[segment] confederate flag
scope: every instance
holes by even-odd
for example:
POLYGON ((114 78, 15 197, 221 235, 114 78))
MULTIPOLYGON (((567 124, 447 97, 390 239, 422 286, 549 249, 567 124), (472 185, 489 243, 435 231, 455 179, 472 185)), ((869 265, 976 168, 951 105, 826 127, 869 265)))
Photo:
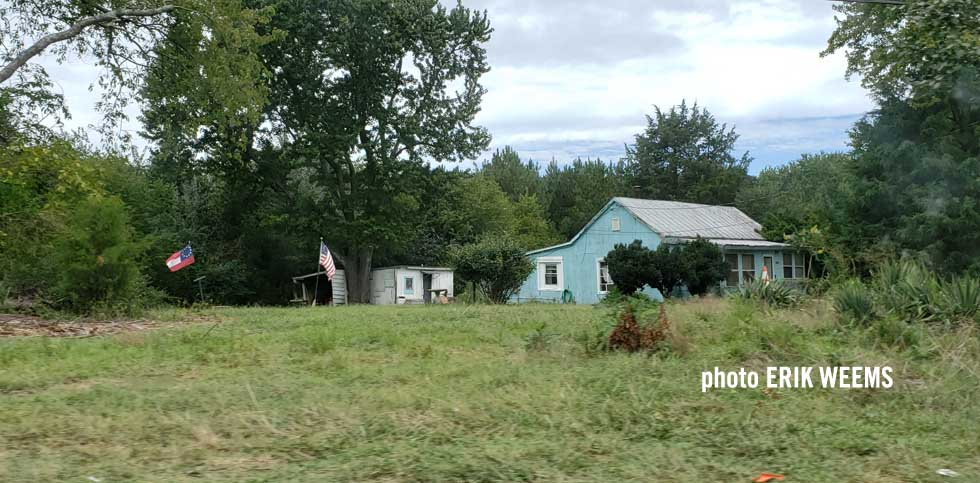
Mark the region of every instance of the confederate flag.
POLYGON ((181 250, 173 254, 166 260, 166 264, 170 271, 174 272, 194 263, 195 261, 191 246, 189 244, 181 250))

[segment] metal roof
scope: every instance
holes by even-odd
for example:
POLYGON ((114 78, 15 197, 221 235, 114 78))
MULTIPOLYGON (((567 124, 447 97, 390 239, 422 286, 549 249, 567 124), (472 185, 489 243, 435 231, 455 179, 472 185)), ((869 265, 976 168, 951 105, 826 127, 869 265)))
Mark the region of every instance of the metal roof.
POLYGON ((399 269, 411 270, 430 271, 453 271, 453 268, 445 267, 435 267, 416 265, 395 265, 393 266, 389 266, 372 268, 372 271, 378 270, 399 269))
MULTIPOLYGON (((717 245, 724 247, 731 247, 736 248, 740 247, 757 248, 785 248, 791 246, 785 243, 776 242, 761 240, 722 239, 710 238, 709 241, 717 245)), ((694 240, 696 238, 688 238, 672 237, 667 239, 667 242, 671 244, 686 243, 694 240)))
POLYGON ((740 240, 754 240, 765 241, 764 237, 757 231, 763 227, 735 207, 698 204, 681 202, 617 197, 612 200, 624 207, 640 220, 663 237, 694 238, 698 236, 711 239, 740 240))
POLYGON ((758 231, 763 227, 735 207, 657 200, 651 200, 621 197, 614 197, 568 242, 529 251, 528 255, 543 252, 573 244, 612 204, 620 204, 669 243, 678 243, 692 240, 699 236, 724 246, 763 247, 786 247, 786 244, 767 241, 758 231))

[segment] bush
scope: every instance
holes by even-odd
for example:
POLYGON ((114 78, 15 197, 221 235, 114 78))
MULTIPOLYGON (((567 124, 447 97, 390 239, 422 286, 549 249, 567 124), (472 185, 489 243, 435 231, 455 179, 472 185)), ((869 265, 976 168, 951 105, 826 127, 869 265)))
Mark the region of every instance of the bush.
POLYGON ((795 306, 802 302, 802 294, 790 287, 779 281, 773 281, 767 284, 760 280, 756 280, 750 284, 740 289, 737 293, 740 299, 759 302, 769 307, 776 308, 785 308, 795 306))
POLYGON ((947 320, 976 320, 980 310, 980 279, 964 277, 959 277, 947 282, 939 282, 939 299, 942 303, 941 313, 947 320))
POLYGON ((876 270, 871 284, 875 294, 875 301, 882 312, 896 315, 910 321, 930 321, 937 317, 941 311, 938 307, 939 284, 935 275, 920 263, 911 261, 885 262, 876 270))
POLYGON ((961 276, 946 280, 940 279, 924 265, 918 262, 906 260, 881 264, 875 272, 868 286, 856 281, 849 281, 834 291, 834 304, 842 318, 851 321, 866 323, 878 316, 894 318, 904 323, 923 322, 954 324, 966 321, 977 321, 980 316, 980 279, 961 276))
POLYGON ((859 281, 855 280, 851 280, 840 286, 833 294, 833 306, 839 317, 848 322, 864 325, 874 317, 874 303, 871 292, 859 281))
POLYGON ((695 240, 685 244, 680 252, 681 262, 683 269, 683 279, 687 286, 689 292, 694 295, 703 295, 711 288, 715 286, 727 276, 728 268, 721 250, 717 245, 699 236, 695 240))
POLYGON ((116 197, 91 196, 78 204, 70 214, 61 233, 54 244, 54 257, 59 268, 54 293, 61 298, 62 305, 76 312, 84 313, 112 311, 114 307, 119 307, 128 312, 139 310, 130 303, 139 295, 145 284, 139 270, 139 258, 143 248, 140 243, 133 241, 133 235, 123 203, 116 197))
POLYGON ((689 268, 683 255, 682 248, 678 247, 671 247, 665 243, 661 243, 653 253, 651 262, 652 276, 650 283, 651 286, 658 289, 665 298, 670 297, 675 287, 683 283, 685 279, 689 277, 689 268))
POLYGON ((670 325, 666 315, 665 306, 661 304, 656 324, 650 323, 640 324, 637 319, 633 304, 624 302, 617 318, 618 322, 609 334, 607 348, 611 350, 622 350, 627 352, 654 351, 659 350, 668 337, 670 325))
POLYGON ((628 245, 616 244, 613 250, 608 253, 605 258, 609 271, 610 278, 615 282, 615 286, 621 294, 628 296, 640 291, 652 278, 653 268, 651 264, 652 260, 652 251, 643 246, 641 240, 635 240, 628 245))
POLYGON ((526 257, 524 248, 514 240, 504 237, 494 237, 472 244, 459 247, 452 252, 451 258, 457 274, 463 279, 474 283, 492 303, 506 303, 517 291, 533 270, 533 263, 526 257))

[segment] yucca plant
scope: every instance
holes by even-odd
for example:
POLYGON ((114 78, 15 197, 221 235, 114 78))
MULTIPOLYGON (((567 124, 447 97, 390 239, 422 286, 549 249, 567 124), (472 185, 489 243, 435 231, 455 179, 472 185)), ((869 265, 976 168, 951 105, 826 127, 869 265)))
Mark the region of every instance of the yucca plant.
POLYGON ((939 298, 941 302, 941 313, 949 320, 956 321, 966 319, 976 320, 980 310, 980 279, 967 277, 957 277, 947 282, 939 282, 939 298))
POLYGON ((767 284, 761 281, 757 280, 737 292, 738 297, 745 300, 750 300, 759 302, 774 308, 783 308, 798 305, 802 300, 802 295, 797 291, 779 281, 773 281, 767 284))
POLYGON ((872 284, 875 294, 875 301, 884 313, 893 314, 907 320, 930 321, 935 319, 939 314, 939 297, 940 291, 939 282, 935 274, 919 262, 905 260, 894 262, 883 263, 874 274, 872 284))
POLYGON ((833 293, 833 306, 839 317, 845 321, 851 323, 855 323, 863 325, 874 318, 874 302, 872 293, 868 288, 858 280, 851 280, 838 287, 833 293))

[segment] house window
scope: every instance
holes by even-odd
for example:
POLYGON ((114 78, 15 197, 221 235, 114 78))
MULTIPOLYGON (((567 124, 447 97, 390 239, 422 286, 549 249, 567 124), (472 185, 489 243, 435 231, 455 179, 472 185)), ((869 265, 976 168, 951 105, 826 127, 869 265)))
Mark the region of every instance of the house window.
POLYGON ((613 287, 614 283, 609 274, 608 265, 604 259, 599 259, 597 262, 598 286, 598 292, 601 294, 608 293, 609 289, 613 287))
POLYGON ((747 284, 752 283, 755 279, 755 256, 752 254, 742 254, 742 261, 741 269, 742 275, 742 282, 747 284))
POLYGON ((542 257, 537 260, 538 284, 538 289, 544 291, 559 291, 564 288, 563 281, 563 265, 561 257, 542 257))
POLYGON ((558 263, 545 263, 545 286, 558 286, 558 263))
POLYGON ((611 228, 613 232, 619 232, 621 229, 621 222, 619 217, 613 217, 612 220, 612 224, 611 228))
POLYGON ((804 258, 802 254, 798 253, 784 253, 783 258, 783 274, 784 278, 791 279, 795 278, 800 279, 805 278, 805 273, 804 258))
POLYGON ((726 254, 725 259, 729 270, 726 279, 726 285, 730 287, 737 287, 739 284, 739 277, 738 254, 726 254))
POLYGON ((414 295, 414 277, 406 277, 404 280, 404 293, 407 295, 414 295))

